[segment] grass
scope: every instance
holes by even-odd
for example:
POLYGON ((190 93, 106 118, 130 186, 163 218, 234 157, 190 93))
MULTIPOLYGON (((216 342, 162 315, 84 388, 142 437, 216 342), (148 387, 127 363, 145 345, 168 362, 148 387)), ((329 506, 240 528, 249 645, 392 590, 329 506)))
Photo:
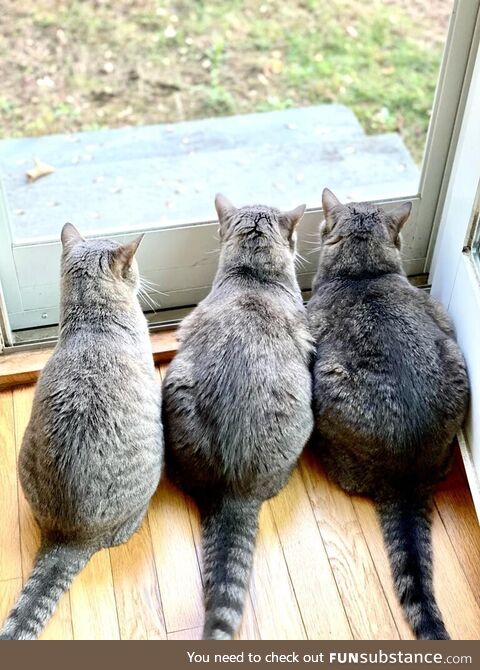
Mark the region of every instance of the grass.
POLYGON ((66 3, 55 0, 11 0, 2 7, 3 27, 0 39, 0 73, 3 82, 0 97, 0 136, 7 137, 65 132, 111 126, 144 124, 336 102, 351 106, 368 133, 400 132, 417 162, 422 157, 451 0, 424 3, 419 0, 307 0, 245 0, 176 0, 86 0, 66 3))

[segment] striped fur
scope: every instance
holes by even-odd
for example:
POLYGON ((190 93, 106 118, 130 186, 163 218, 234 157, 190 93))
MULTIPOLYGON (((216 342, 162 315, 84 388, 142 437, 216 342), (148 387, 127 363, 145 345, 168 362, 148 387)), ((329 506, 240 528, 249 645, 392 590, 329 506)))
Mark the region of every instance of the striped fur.
POLYGON ((94 552, 92 548, 73 545, 43 543, 37 555, 32 572, 20 595, 19 599, 0 632, 0 640, 29 640, 36 639, 52 615, 62 594, 68 589, 74 578, 86 564, 94 552))
POLYGON ((139 278, 134 254, 140 239, 123 246, 108 240, 84 240, 72 225, 67 223, 62 232, 63 245, 59 340, 37 383, 30 419, 24 434, 18 462, 19 479, 26 499, 39 526, 42 543, 32 574, 5 625, 2 636, 8 639, 32 639, 38 636, 54 610, 58 599, 95 551, 126 542, 139 527, 159 480, 163 457, 163 435, 161 423, 161 394, 153 363, 146 321, 137 298, 139 278))
POLYGON ((406 203, 389 213, 372 203, 351 203, 344 205, 326 188, 321 199, 326 221, 320 227, 321 253, 308 311, 311 331, 316 343, 316 357, 313 373, 314 411, 318 444, 328 475, 350 493, 371 496, 377 503, 397 592, 408 619, 419 638, 448 638, 433 594, 432 579, 429 493, 448 471, 454 438, 465 416, 469 394, 468 376, 449 315, 432 297, 409 284, 402 266, 400 232, 410 212, 411 204, 406 203))
POLYGON ((389 555, 392 573, 397 594, 410 624, 418 639, 450 639, 445 626, 433 592, 431 535, 431 500, 429 495, 412 493, 413 495, 394 498, 377 505, 378 512, 386 545, 389 555))
POLYGON ((204 561, 204 583, 206 615, 203 635, 203 639, 232 639, 241 622, 246 591, 250 575, 256 536, 260 502, 252 500, 247 501, 230 498, 225 498, 202 513, 202 520, 204 561))
POLYGON ((224 196, 217 196, 216 203, 220 226, 221 250, 218 270, 210 293, 183 322, 179 334, 179 349, 167 372, 163 386, 163 422, 166 440, 166 463, 169 476, 196 499, 202 512, 205 553, 205 582, 206 618, 204 638, 231 639, 240 624, 246 588, 251 567, 258 512, 262 502, 277 494, 285 484, 312 431, 310 360, 313 353, 301 294, 295 275, 295 228, 305 208, 284 212, 264 206, 235 208, 224 196))

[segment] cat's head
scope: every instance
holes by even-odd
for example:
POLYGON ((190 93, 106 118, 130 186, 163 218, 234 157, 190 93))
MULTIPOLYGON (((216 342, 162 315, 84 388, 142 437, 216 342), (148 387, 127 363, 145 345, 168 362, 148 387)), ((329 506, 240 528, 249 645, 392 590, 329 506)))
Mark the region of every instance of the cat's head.
POLYGON ((216 194, 215 205, 218 216, 221 246, 231 256, 239 255, 245 258, 246 262, 260 253, 261 256, 270 255, 280 258, 285 257, 291 260, 295 256, 296 234, 295 230, 305 211, 305 205, 301 205, 291 211, 281 211, 277 209, 259 205, 236 208, 223 194, 216 194))
POLYGON ((81 291, 84 297, 87 290, 91 299, 127 300, 135 296, 139 288, 140 278, 135 254, 142 239, 143 234, 130 243, 123 244, 107 239, 95 239, 85 240, 71 223, 66 223, 61 231, 62 253, 62 283, 65 291, 66 287, 71 291, 81 291))
POLYGON ((364 276, 381 274, 387 272, 403 272, 400 251, 401 244, 400 231, 410 215, 412 202, 403 203, 388 213, 381 207, 372 203, 354 203, 342 204, 330 190, 325 188, 322 195, 322 205, 325 219, 320 226, 320 248, 319 271, 324 275, 364 276))

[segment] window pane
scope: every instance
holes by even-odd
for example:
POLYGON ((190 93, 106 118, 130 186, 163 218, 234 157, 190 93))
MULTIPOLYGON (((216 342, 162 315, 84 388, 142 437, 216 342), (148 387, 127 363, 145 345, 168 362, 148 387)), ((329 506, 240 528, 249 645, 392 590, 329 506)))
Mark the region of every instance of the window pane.
POLYGON ((3 138, 25 138, 0 142, 0 167, 10 209, 10 223, 14 242, 55 236, 66 219, 78 222, 84 233, 108 233, 212 219, 214 193, 221 189, 237 204, 258 200, 285 208, 305 201, 311 208, 319 205, 322 187, 328 185, 345 199, 369 199, 412 195, 417 192, 420 167, 452 0, 370 0, 264 0, 206 0, 197 2, 158 0, 55 2, 51 0, 21 0, 2 7, 0 129, 3 138), (31 183, 24 178, 35 157, 56 171, 31 183))

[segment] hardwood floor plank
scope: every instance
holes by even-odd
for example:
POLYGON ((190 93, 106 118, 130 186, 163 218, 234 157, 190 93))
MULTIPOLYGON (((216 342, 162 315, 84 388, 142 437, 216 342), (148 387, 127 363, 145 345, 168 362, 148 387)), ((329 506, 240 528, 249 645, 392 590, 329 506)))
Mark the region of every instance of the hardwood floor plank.
MULTIPOLYGON (((239 639, 349 639, 412 639, 412 634, 396 599, 380 528, 371 501, 346 495, 328 480, 314 454, 307 452, 285 490, 262 507, 251 582, 239 639)), ((75 580, 70 592, 64 596, 41 639, 144 639, 195 640, 201 638, 203 619, 201 536, 198 511, 194 503, 171 484, 163 480, 149 510, 147 523, 126 545, 97 554, 75 580)), ((435 591, 449 631, 454 639, 478 639, 480 624, 480 530, 461 462, 457 460, 451 475, 436 491, 433 530, 435 591)), ((39 542, 39 531, 16 478, 16 460, 31 409, 34 387, 29 385, 0 393, 0 503, 3 511, 0 529, 0 622, 6 617, 30 571, 39 542)))
POLYGON ((306 630, 309 639, 352 639, 352 634, 315 518, 300 472, 296 467, 287 486, 274 498, 269 502, 285 557, 290 576, 306 630))
POLYGON ((195 628, 203 624, 203 606, 202 585, 188 509, 184 494, 164 478, 151 502, 148 514, 159 586, 167 632, 195 628))
POLYGON ((235 637, 236 640, 260 640, 261 637, 251 596, 250 589, 249 589, 246 594, 245 602, 241 625, 237 634, 235 637))
POLYGON ((452 638, 462 640, 478 639, 480 630, 480 608, 468 582, 453 546, 438 513, 435 508, 433 517, 432 534, 432 540, 434 551, 434 587, 439 606, 442 612, 447 629, 452 638))
POLYGON ((195 628, 189 629, 173 632, 168 634, 168 640, 200 640, 202 635, 202 627, 195 628))
POLYGON ((250 584, 250 593, 261 639, 293 640, 308 639, 287 567, 270 506, 266 502, 261 508, 259 529, 254 557, 254 562, 252 576, 250 584))
MULTIPOLYGON (((250 593, 247 592, 241 626, 235 639, 252 640, 260 639, 260 636, 252 603, 250 593)), ((202 559, 202 547, 200 517, 198 509, 193 500, 186 496, 186 498, 195 546, 198 564, 203 583, 202 568, 203 564, 202 559)))
MULTIPOLYGON (((200 549, 201 542, 200 533, 200 521, 198 511, 193 501, 169 481, 164 474, 159 487, 151 503, 148 515, 159 584, 167 633, 183 630, 195 629, 203 626, 204 615, 200 549)), ((164 378, 168 364, 157 365, 157 373, 160 383, 164 378)))
POLYGON ((352 631, 354 638, 360 640, 399 639, 399 635, 373 562, 363 533, 354 510, 351 498, 328 480, 320 466, 319 459, 308 449, 301 461, 301 471, 330 562, 352 631))
POLYGON ((166 632, 153 554, 153 550, 148 519, 145 519, 140 529, 126 544, 110 549, 110 554, 117 612, 121 638, 125 640, 161 640, 166 639, 166 632))
POLYGON ((120 640, 120 634, 117 616, 116 605, 109 550, 104 549, 93 556, 87 565, 74 581, 70 591, 70 595, 74 640, 120 640))
POLYGON ((395 592, 387 552, 383 540, 383 535, 377 517, 374 505, 371 501, 365 498, 354 496, 352 502, 366 541, 386 598, 401 639, 412 640, 414 636, 404 614, 395 592))
MULTIPOLYGON (((260 639, 260 635, 252 602, 249 591, 246 597, 244 611, 240 628, 235 639, 255 640, 260 639)), ((202 581, 202 549, 201 528, 199 511, 194 502, 187 496, 185 496, 187 506, 191 525, 198 565, 199 565, 200 578, 202 581)), ((162 381, 168 366, 166 364, 158 365, 158 373, 162 381)), ((203 606, 203 585, 202 588, 201 600, 202 604, 202 612, 204 611, 203 606)))
POLYGON ((20 593, 22 586, 22 581, 20 577, 13 579, 9 579, 4 581, 0 581, 0 629, 14 605, 20 593))
MULTIPOLYGON (((18 506, 21 535, 22 576, 25 583, 31 571, 34 559, 40 543, 40 532, 29 505, 25 498, 19 482, 18 487, 18 506)), ((70 600, 69 591, 62 596, 52 617, 39 639, 52 640, 73 640, 73 633, 71 617, 70 600)), ((14 388, 13 398, 15 417, 15 427, 17 458, 19 453, 24 432, 30 417, 32 403, 35 390, 33 385, 14 388)))
POLYGON ((438 487, 435 497, 436 506, 456 554, 464 572, 473 594, 480 606, 480 528, 459 450, 457 450, 453 469, 447 480, 438 487))
POLYGON ((2 510, 0 528, 0 580, 11 580, 21 577, 21 556, 18 505, 18 494, 16 470, 15 426, 13 398, 12 391, 2 391, 0 395, 0 501, 2 510))

